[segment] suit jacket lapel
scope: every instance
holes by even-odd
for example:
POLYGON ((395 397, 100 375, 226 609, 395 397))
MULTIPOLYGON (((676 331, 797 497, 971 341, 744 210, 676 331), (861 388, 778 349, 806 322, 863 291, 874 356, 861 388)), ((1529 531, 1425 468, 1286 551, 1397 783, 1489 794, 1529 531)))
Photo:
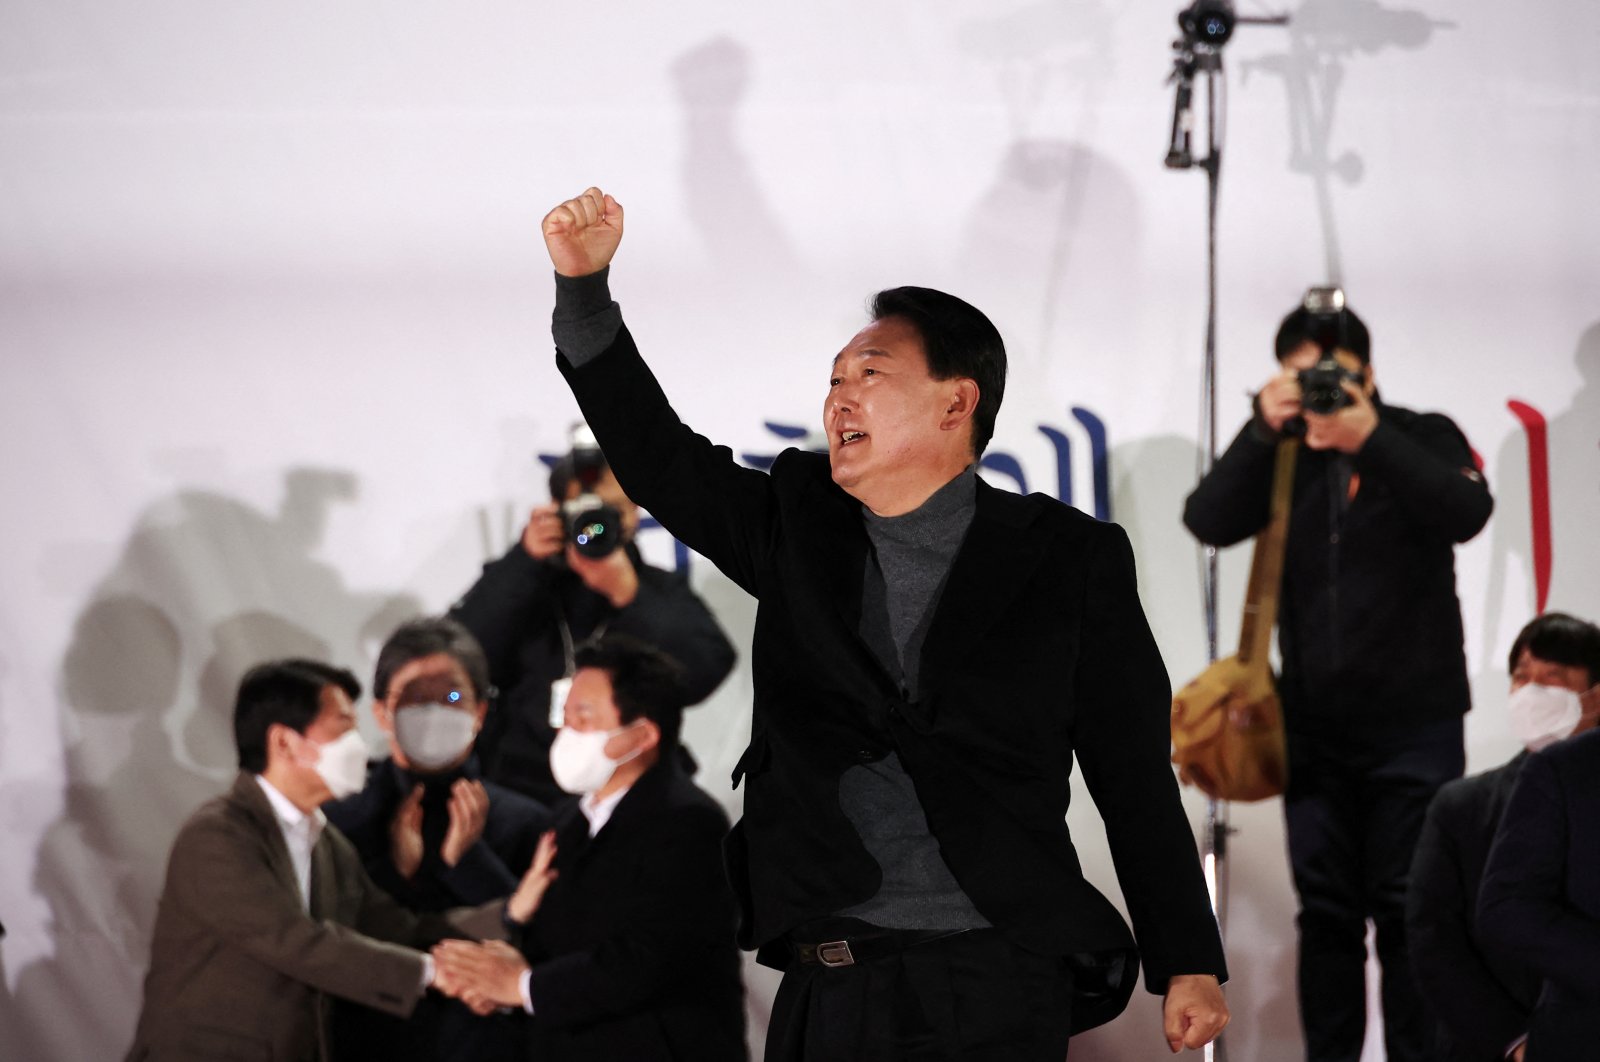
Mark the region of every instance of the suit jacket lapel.
POLYGON ((298 896, 299 886, 281 825, 256 776, 248 772, 240 772, 229 797, 251 820, 265 837, 271 869, 281 885, 298 896))
POLYGON ((325 825, 312 850, 309 883, 309 914, 314 919, 333 919, 337 917, 338 907, 338 884, 334 866, 331 842, 327 833, 329 826, 325 825))
POLYGON ((941 675, 957 665, 980 637, 1007 612, 1014 598, 1029 584, 1047 549, 1037 536, 1018 533, 1035 519, 1035 510, 1021 497, 992 487, 979 478, 975 517, 952 565, 922 647, 919 680, 919 699, 925 699, 936 687, 941 675))

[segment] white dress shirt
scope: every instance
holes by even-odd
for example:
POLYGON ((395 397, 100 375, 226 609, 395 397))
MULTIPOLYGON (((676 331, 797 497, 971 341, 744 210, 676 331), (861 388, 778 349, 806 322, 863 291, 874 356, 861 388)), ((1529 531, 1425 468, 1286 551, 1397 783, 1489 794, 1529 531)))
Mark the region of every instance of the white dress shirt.
POLYGON ((309 913, 309 895, 312 851, 326 823, 326 819, 319 808, 308 814, 302 811, 262 776, 258 774, 255 778, 272 806, 288 850, 300 890, 303 909, 309 913))
MULTIPOLYGON (((272 807, 287 846, 301 895, 303 909, 309 914, 309 896, 312 852, 328 820, 319 808, 308 814, 303 812, 261 775, 257 774, 255 778, 272 807)), ((435 972, 432 955, 421 951, 422 966, 421 983, 424 989, 433 984, 435 972)))

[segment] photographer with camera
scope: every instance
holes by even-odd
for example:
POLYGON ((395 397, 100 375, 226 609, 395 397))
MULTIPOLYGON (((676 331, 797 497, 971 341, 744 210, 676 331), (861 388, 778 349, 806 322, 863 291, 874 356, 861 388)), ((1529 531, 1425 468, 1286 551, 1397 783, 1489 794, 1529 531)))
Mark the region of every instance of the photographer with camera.
POLYGON ((1464 771, 1463 720, 1470 702, 1452 549, 1483 529, 1493 503, 1466 439, 1449 417, 1391 406, 1379 399, 1370 362, 1370 334, 1336 289, 1316 288, 1280 325, 1274 347, 1281 369, 1257 393, 1251 419, 1187 499, 1183 522, 1202 542, 1221 547, 1244 541, 1266 526, 1277 443, 1288 434, 1304 436, 1295 469, 1280 605, 1281 695, 1290 766, 1285 808, 1290 860, 1298 898, 1300 1011, 1309 1061, 1359 1060, 1365 1032, 1365 931, 1368 918, 1375 925, 1387 1056, 1393 1062, 1429 1058, 1430 1027, 1413 982, 1405 935, 1407 868, 1434 791, 1464 771))
POLYGON ((633 541, 640 520, 637 506, 624 494, 587 427, 575 427, 571 450, 552 466, 549 479, 551 502, 534 509, 518 543, 502 557, 485 565, 481 576, 450 613, 472 631, 488 655, 492 680, 502 693, 476 744, 491 780, 553 805, 567 797, 551 777, 548 758, 581 643, 606 633, 627 634, 670 655, 685 671, 689 705, 703 701, 731 671, 736 653, 721 628, 683 576, 644 563, 633 541))

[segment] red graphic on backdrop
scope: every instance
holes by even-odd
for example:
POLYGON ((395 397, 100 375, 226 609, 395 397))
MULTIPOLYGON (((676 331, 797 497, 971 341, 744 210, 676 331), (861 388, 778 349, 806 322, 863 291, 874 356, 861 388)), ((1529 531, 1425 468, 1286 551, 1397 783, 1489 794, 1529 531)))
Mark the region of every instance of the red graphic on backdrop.
POLYGON ((1514 399, 1507 402, 1508 408, 1523 426, 1528 442, 1529 481, 1532 534, 1532 551, 1537 597, 1537 612, 1542 615, 1547 601, 1552 564, 1552 544, 1547 421, 1542 413, 1526 403, 1514 399))

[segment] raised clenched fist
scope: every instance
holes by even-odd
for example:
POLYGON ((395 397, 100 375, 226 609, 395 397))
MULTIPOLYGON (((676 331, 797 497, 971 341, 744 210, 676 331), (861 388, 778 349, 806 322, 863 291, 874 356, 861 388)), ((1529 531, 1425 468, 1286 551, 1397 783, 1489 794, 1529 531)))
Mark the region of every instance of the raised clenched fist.
POLYGON ((565 276, 576 277, 599 272, 609 264, 620 242, 623 230, 623 209, 615 199, 594 186, 580 195, 557 206, 546 215, 542 224, 542 231, 555 271, 565 276))

